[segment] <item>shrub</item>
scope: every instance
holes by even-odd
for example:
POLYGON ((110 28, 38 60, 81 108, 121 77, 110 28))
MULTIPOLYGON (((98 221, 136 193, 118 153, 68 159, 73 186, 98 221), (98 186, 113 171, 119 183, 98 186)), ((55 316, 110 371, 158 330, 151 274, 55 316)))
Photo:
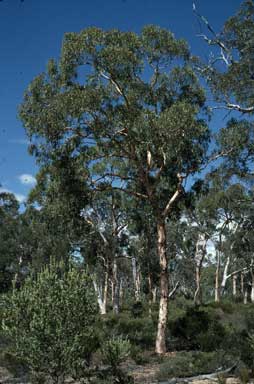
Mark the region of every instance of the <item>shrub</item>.
POLYGON ((67 268, 62 264, 53 263, 35 276, 27 278, 21 290, 14 289, 11 295, 7 297, 6 308, 3 318, 4 330, 13 338, 17 356, 26 361, 32 372, 51 377, 54 383, 62 383, 66 375, 77 377, 84 375, 90 362, 91 355, 98 346, 98 340, 96 336, 94 326, 97 314, 96 300, 92 291, 90 278, 85 273, 81 272, 70 266, 67 268))
POLYGON ((131 347, 131 345, 128 339, 122 337, 122 336, 118 336, 110 339, 111 340, 106 341, 102 347, 102 353, 104 358, 104 362, 105 362, 111 366, 116 367, 130 355, 131 347))
POLYGON ((191 308, 188 308, 185 315, 179 318, 170 325, 169 328, 172 336, 178 339, 181 347, 184 345, 186 349, 200 349, 204 351, 209 352, 215 350, 220 347, 224 339, 226 332, 222 324, 218 320, 217 316, 201 309, 195 307, 191 308))
POLYGON ((105 334, 111 334, 122 335, 128 338, 131 343, 138 346, 146 348, 153 347, 155 339, 156 333, 156 324, 149 318, 145 317, 135 318, 131 318, 128 313, 124 313, 117 316, 111 315, 106 318, 104 322, 105 326, 105 334))
POLYGON ((130 355, 131 349, 131 345, 128 339, 121 336, 117 336, 112 338, 104 343, 102 347, 102 353, 104 360, 104 362, 110 365, 112 370, 112 375, 116 382, 121 384, 130 383, 131 378, 123 372, 119 366, 121 362, 123 362, 130 355))
POLYGON ((138 301, 138 302, 133 303, 131 308, 131 312, 134 318, 139 317, 141 317, 143 313, 143 306, 142 302, 138 301))
POLYGON ((140 347, 136 345, 132 345, 131 347, 130 356, 135 362, 135 363, 139 365, 143 365, 149 363, 149 358, 140 347))
POLYGON ((171 377, 186 377, 195 376, 200 374, 204 374, 216 371, 219 368, 223 366, 227 367, 232 363, 230 359, 226 360, 225 356, 223 351, 217 351, 215 352, 180 352, 175 355, 171 357, 160 366, 160 370, 157 376, 159 380, 169 379, 171 377))

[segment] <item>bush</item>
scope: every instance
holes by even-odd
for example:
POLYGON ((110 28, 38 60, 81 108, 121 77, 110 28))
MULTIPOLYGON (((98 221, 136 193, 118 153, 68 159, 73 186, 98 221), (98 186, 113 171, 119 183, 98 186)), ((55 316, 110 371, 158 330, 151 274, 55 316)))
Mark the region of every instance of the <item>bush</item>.
POLYGON ((151 319, 146 317, 136 318, 131 318, 128 313, 124 313, 117 316, 113 315, 109 315, 105 320, 105 334, 111 334, 122 335, 125 337, 127 337, 132 344, 137 345, 144 348, 154 347, 154 345, 156 334, 156 325, 151 319))
POLYGON ((139 317, 141 317, 143 314, 143 306, 142 302, 138 301, 138 302, 133 303, 131 308, 131 312, 134 318, 139 317))
POLYGON ((112 338, 104 343, 102 349, 102 353, 105 363, 110 365, 112 372, 113 380, 117 383, 123 384, 131 382, 131 378, 123 372, 119 366, 121 362, 122 362, 129 357, 131 350, 131 345, 128 339, 122 337, 122 336, 118 336, 112 338))
POLYGON ((177 338, 180 347, 184 346, 186 350, 187 349, 193 349, 197 350, 200 349, 203 351, 210 352, 220 347, 223 341, 226 334, 225 328, 223 326, 218 320, 219 320, 217 316, 201 309, 194 307, 192 308, 188 308, 185 315, 179 318, 173 322, 169 326, 170 331, 172 337, 177 338))
POLYGON ((108 364, 113 367, 116 367, 130 355, 131 347, 131 345, 128 339, 124 338, 121 336, 117 336, 105 342, 103 346, 102 347, 102 354, 104 358, 104 362, 108 364))
POLYGON ((189 377, 207 373, 214 372, 219 368, 223 367, 227 367, 232 364, 230 356, 228 359, 226 359, 223 351, 218 351, 214 352, 180 352, 175 355, 171 357, 160 366, 160 370, 157 376, 159 380, 169 379, 171 377, 189 377))
POLYGON ((14 289, 12 295, 6 297, 6 309, 3 317, 4 331, 13 338, 15 345, 15 350, 18 357, 26 361, 31 371, 52 379, 54 383, 62 383, 66 374, 76 378, 84 375, 90 362, 91 355, 98 346, 98 339, 95 333, 95 324, 97 313, 96 300, 92 292, 90 279, 85 273, 81 272, 70 266, 66 269, 63 264, 53 263, 38 274, 35 278, 31 277, 27 278, 21 290, 14 289))

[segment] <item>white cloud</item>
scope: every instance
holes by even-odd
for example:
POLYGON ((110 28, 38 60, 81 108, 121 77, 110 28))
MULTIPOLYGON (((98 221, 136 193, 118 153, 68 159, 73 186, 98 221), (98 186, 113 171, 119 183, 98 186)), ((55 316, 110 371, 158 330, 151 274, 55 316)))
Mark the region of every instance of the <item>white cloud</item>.
POLYGON ((30 174, 23 174, 19 176, 18 177, 18 178, 23 185, 35 185, 36 183, 36 179, 30 174))
POLYGON ((6 188, 2 187, 0 187, 0 193, 4 192, 13 194, 16 198, 17 200, 20 204, 25 202, 26 200, 26 196, 22 195, 23 194, 16 193, 6 188))

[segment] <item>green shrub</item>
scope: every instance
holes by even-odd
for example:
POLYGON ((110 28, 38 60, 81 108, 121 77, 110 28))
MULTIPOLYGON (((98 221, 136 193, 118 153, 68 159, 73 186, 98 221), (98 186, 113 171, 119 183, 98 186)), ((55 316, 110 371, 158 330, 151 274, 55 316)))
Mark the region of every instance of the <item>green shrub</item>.
POLYGON ((130 383, 131 378, 126 375, 119 366, 123 361, 129 357, 131 350, 131 345, 128 339, 121 336, 117 336, 112 338, 104 343, 101 349, 103 357, 105 363, 110 365, 112 370, 112 378, 114 382, 121 384, 130 383))
POLYGON ((104 359, 104 362, 108 364, 113 367, 116 367, 130 355, 131 347, 129 340, 121 336, 117 336, 112 338, 104 343, 101 350, 102 350, 102 354, 104 359))
POLYGON ((130 356, 135 362, 135 363, 141 365, 146 364, 150 361, 149 360, 148 356, 144 354, 144 353, 140 347, 136 345, 132 345, 131 347, 130 356))
POLYGON ((237 308, 237 306, 232 301, 228 301, 224 300, 225 301, 218 302, 214 302, 209 304, 209 307, 216 309, 217 308, 221 309, 223 312, 231 314, 235 312, 237 308))
POLYGON ((143 313, 143 306, 142 302, 138 301, 138 302, 133 303, 131 309, 132 316, 135 318, 137 317, 141 317, 143 313))
POLYGON ((222 324, 217 320, 219 320, 217 316, 199 308, 193 307, 192 308, 188 308, 184 316, 179 318, 175 321, 169 324, 169 330, 171 334, 171 337, 176 338, 180 347, 186 349, 192 349, 196 350, 200 349, 203 351, 209 352, 215 350, 220 347, 225 337, 226 332, 222 324))
POLYGON ((143 348, 149 348, 154 346, 155 339, 156 335, 156 325, 151 319, 146 317, 136 318, 130 317, 129 313, 123 313, 117 316, 111 315, 106 318, 104 322, 105 329, 104 330, 105 334, 117 335, 122 335, 128 338, 131 344, 137 345, 143 348))
POLYGON ((170 357, 168 360, 161 364, 159 374, 158 372, 157 379, 162 380, 167 379, 171 377, 188 377, 213 372, 223 366, 228 367, 231 363, 232 365, 231 358, 226 359, 223 351, 217 351, 215 352, 179 352, 174 356, 170 357))
POLYGON ((21 290, 14 289, 12 295, 7 297, 6 306, 3 322, 6 333, 12 337, 15 343, 15 348, 17 356, 24 360, 33 372, 50 377, 54 383, 61 383, 66 375, 77 377, 84 374, 90 362, 91 355, 98 346, 98 339, 95 332, 95 324, 97 313, 97 307, 91 284, 90 277, 70 266, 66 269, 63 264, 52 263, 36 276, 27 278, 21 290))

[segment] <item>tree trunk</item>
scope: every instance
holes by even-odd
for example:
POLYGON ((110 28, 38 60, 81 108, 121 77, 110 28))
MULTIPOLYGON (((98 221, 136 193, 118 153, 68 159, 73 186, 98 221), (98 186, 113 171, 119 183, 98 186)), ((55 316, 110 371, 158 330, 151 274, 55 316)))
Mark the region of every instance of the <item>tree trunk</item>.
POLYGON ((240 277, 240 282, 241 286, 240 284, 241 290, 241 294, 243 298, 244 296, 244 276, 243 272, 241 272, 240 277))
POLYGON ((237 294, 237 274, 234 274, 232 277, 232 286, 233 284, 232 288, 233 298, 236 298, 237 294))
POLYGON ((151 274, 149 271, 148 275, 147 280, 148 278, 148 289, 149 305, 149 314, 151 317, 152 313, 152 301, 153 297, 152 290, 152 281, 151 274))
POLYGON ((108 271, 106 271, 105 274, 104 288, 103 293, 103 302, 102 313, 100 314, 106 314, 107 310, 107 303, 108 287, 108 271))
POLYGON ((132 268, 134 287, 134 291, 135 301, 137 302, 141 300, 140 295, 141 289, 140 272, 136 258, 137 257, 132 257, 132 268))
POLYGON ((160 301, 159 310, 158 325, 156 341, 156 346, 155 350, 157 354, 162 354, 166 353, 166 325, 167 321, 168 299, 168 262, 166 252, 166 235, 165 220, 159 220, 157 224, 157 234, 158 238, 157 239, 158 253, 160 265, 160 301))
POLYGON ((244 293, 244 298, 243 303, 246 304, 248 303, 248 292, 247 288, 245 288, 244 293))
POLYGON ((224 294, 225 289, 228 278, 228 271, 230 263, 230 256, 228 256, 226 260, 225 266, 224 268, 223 275, 222 279, 220 292, 221 296, 224 294))
POLYGON ((152 290, 152 302, 155 304, 157 300, 157 287, 154 287, 152 290))
POLYGON ((106 301, 105 288, 107 285, 106 281, 105 283, 106 283, 104 287, 104 297, 102 297, 102 291, 101 287, 99 287, 95 279, 93 279, 93 284, 95 292, 97 296, 97 300, 99 307, 100 313, 101 315, 105 315, 106 313, 106 301))
POLYGON ((119 293, 119 308, 122 305, 124 296, 124 281, 123 277, 120 278, 119 293))
POLYGON ((20 283, 19 281, 19 277, 20 271, 23 261, 23 255, 20 255, 19 257, 17 270, 14 276, 13 282, 13 286, 16 288, 18 287, 20 283))
POLYGON ((217 251, 217 264, 215 276, 215 302, 219 302, 220 300, 220 280, 219 282, 220 276, 220 251, 217 251))
POLYGON ((194 304, 199 306, 202 302, 201 278, 201 272, 204 258, 206 254, 206 246, 207 240, 205 234, 200 233, 196 244, 195 259, 196 269, 195 267, 196 272, 195 277, 196 275, 195 283, 196 281, 196 288, 194 296, 194 304))
POLYGON ((251 296, 250 294, 251 303, 254 303, 254 273, 252 269, 251 270, 251 296))
POLYGON ((112 291, 113 297, 113 313, 118 314, 119 312, 119 308, 120 290, 120 286, 118 277, 117 264, 116 260, 114 260, 113 267, 113 282, 112 286, 113 292, 112 291))

